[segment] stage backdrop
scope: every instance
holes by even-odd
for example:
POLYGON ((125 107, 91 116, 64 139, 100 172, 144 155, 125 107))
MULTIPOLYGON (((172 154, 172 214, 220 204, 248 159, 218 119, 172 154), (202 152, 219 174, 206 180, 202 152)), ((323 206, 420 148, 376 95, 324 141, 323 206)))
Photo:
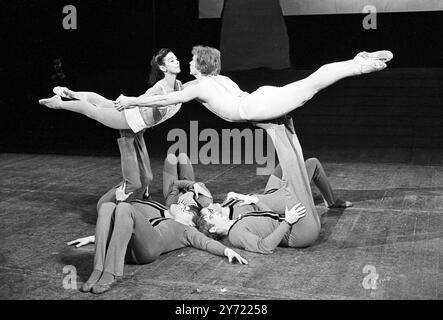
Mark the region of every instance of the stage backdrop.
POLYGON ((272 0, 226 0, 223 13, 220 47, 222 58, 222 70, 226 71, 239 70, 245 70, 263 67, 274 69, 282 69, 290 67, 290 56, 289 39, 284 18, 278 1, 272 0))
MULTIPOLYGON (((279 0, 282 9, 283 15, 309 15, 359 13, 362 13, 363 8, 368 5, 374 6, 379 13, 390 12, 406 12, 443 10, 443 0, 308 0, 279 0)), ((221 18, 225 0, 199 0, 199 18, 221 18)), ((241 2, 244 0, 236 0, 236 2, 241 2)))

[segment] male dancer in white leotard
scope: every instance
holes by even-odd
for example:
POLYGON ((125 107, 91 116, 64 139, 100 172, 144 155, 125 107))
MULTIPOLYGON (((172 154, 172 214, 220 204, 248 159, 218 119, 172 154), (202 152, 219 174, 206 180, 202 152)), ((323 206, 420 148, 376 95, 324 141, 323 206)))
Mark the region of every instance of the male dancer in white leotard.
POLYGON ((379 71, 386 68, 386 63, 394 57, 390 51, 379 51, 372 53, 362 52, 356 55, 353 59, 324 65, 308 77, 281 87, 263 86, 250 94, 241 90, 237 84, 229 78, 219 75, 221 63, 219 51, 213 47, 197 46, 192 49, 193 58, 190 64, 190 73, 197 78, 182 91, 153 97, 130 98, 122 96, 116 101, 116 109, 121 110, 142 106, 161 106, 185 102, 195 99, 199 101, 212 112, 224 119, 233 122, 258 121, 266 121, 281 117, 301 106, 318 92, 323 89, 344 78, 379 71))

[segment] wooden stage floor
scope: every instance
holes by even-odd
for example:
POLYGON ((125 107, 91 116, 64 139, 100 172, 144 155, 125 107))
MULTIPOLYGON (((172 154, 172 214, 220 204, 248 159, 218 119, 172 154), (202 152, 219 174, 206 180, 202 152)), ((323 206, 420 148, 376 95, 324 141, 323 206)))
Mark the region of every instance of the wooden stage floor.
MULTIPOLYGON (((94 233, 96 202, 102 193, 118 182, 120 177, 120 159, 116 157, 95 157, 27 154, 0 154, 0 220, 0 299, 263 299, 443 299, 442 255, 443 251, 443 165, 442 150, 411 153, 407 151, 337 151, 319 150, 315 155, 321 160, 338 197, 354 202, 354 207, 346 210, 327 210, 322 203, 317 205, 322 224, 321 235, 315 244, 305 249, 278 248, 273 255, 261 255, 238 250, 251 263, 246 266, 229 264, 227 260, 192 248, 187 248, 162 255, 156 262, 146 265, 126 265, 123 280, 110 291, 102 295, 86 294, 74 289, 64 289, 63 282, 69 268, 75 267, 79 287, 92 270, 94 245, 81 248, 68 247, 65 242, 94 233), (379 277, 375 282, 366 277, 376 273, 379 277), (365 284, 377 285, 369 289, 365 284)), ((255 175, 255 165, 195 165, 197 178, 205 182, 215 195, 216 200, 222 200, 228 191, 245 192, 261 192, 268 177, 255 175)), ((153 158, 152 163, 155 180, 151 191, 155 200, 161 200, 161 176, 163 159, 153 158)))

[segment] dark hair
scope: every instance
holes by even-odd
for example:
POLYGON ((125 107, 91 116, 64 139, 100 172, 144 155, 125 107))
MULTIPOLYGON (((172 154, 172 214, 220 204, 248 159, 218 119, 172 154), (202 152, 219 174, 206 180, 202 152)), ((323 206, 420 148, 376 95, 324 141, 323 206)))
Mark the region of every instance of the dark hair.
POLYGON ((206 236, 215 240, 219 240, 223 238, 223 235, 218 233, 213 233, 209 231, 213 226, 214 228, 214 224, 209 223, 201 212, 201 210, 198 214, 193 217, 193 221, 197 229, 206 236))
POLYGON ((160 80, 164 78, 164 74, 160 69, 160 65, 164 65, 164 59, 167 54, 173 51, 167 48, 162 48, 153 56, 150 62, 151 68, 149 78, 149 84, 151 85, 155 84, 158 80, 160 80))
POLYGON ((219 75, 221 68, 221 62, 220 51, 216 49, 211 47, 198 45, 193 47, 192 51, 192 55, 194 55, 197 57, 196 62, 196 69, 204 75, 219 75))
POLYGON ((193 215, 194 217, 198 215, 200 210, 198 207, 199 206, 193 205, 188 205, 188 211, 190 211, 193 215))

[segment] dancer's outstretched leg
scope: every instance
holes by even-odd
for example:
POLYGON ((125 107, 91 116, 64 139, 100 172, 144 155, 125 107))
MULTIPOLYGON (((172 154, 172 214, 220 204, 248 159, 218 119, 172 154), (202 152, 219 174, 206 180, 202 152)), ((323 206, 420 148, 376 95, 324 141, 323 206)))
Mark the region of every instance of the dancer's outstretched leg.
POLYGON ((63 98, 75 100, 83 100, 88 102, 92 104, 97 107, 110 108, 114 108, 114 102, 96 93, 92 92, 77 92, 65 87, 54 87, 53 92, 63 98))
POLYGON ((59 95, 56 95, 51 98, 38 100, 40 104, 48 107, 54 109, 62 109, 82 114, 101 123, 110 128, 119 130, 126 129, 131 129, 127 122, 124 112, 120 112, 113 108, 103 108, 97 107, 90 103, 84 100, 63 101, 59 95))
POLYGON ((243 119, 249 121, 264 121, 277 118, 283 116, 288 113, 301 106, 313 97, 319 91, 344 78, 379 71, 385 69, 386 65, 385 61, 392 59, 392 54, 388 51, 379 51, 372 53, 359 53, 354 59, 350 60, 332 63, 324 65, 308 77, 299 81, 294 82, 282 87, 278 87, 264 86, 244 98, 240 106, 240 113, 243 119))

